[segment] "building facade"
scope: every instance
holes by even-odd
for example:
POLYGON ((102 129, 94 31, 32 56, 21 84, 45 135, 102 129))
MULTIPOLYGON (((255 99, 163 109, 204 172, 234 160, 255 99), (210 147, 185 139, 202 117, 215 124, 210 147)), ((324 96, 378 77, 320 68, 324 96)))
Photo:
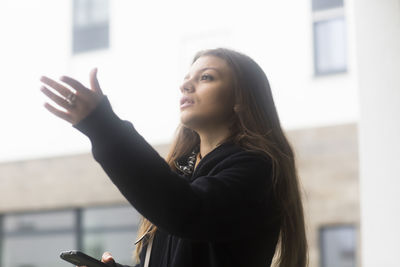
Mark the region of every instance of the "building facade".
MULTIPOLYGON (((72 155, 4 163, 0 164, 0 173, 4 175, 0 189, 0 210, 2 222, 1 244, 2 266, 46 266, 63 265, 56 257, 61 250, 79 249, 99 258, 104 251, 111 251, 118 261, 131 265, 137 228, 141 216, 130 206, 111 182, 90 153, 86 154, 72 155), (37 257, 45 248, 47 252, 43 257, 37 257)), ((333 266, 334 262, 338 266, 355 266, 358 250, 359 220, 358 167, 357 128, 356 123, 288 131, 287 136, 293 147, 297 158, 297 166, 302 188, 311 266, 333 266)), ((154 146, 161 156, 165 157, 168 150, 168 145, 154 146)))

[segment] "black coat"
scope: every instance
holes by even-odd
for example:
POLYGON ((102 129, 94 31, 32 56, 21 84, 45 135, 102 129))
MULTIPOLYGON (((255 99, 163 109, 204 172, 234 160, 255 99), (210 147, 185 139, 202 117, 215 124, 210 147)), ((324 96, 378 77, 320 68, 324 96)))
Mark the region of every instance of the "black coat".
MULTIPOLYGON (((120 191, 136 210, 158 227, 153 244, 150 262, 150 267, 190 267, 194 266, 211 267, 233 266, 262 267, 270 266, 279 234, 279 218, 271 187, 272 164, 269 158, 260 153, 245 150, 231 142, 223 143, 204 156, 192 174, 175 173, 166 162, 134 128, 130 122, 120 119, 113 111, 106 95, 96 108, 88 116, 78 123, 74 127, 89 137, 92 144, 92 152, 94 157, 120 191)), ((146 246, 142 250, 140 267, 144 264, 146 246)), ((184 163, 187 158, 181 157, 178 162, 184 163)))

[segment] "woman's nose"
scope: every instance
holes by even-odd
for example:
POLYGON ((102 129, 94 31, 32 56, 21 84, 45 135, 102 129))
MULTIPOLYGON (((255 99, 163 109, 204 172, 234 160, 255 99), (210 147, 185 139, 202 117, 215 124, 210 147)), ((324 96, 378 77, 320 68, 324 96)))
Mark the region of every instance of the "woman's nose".
POLYGON ((180 87, 181 92, 184 93, 190 93, 194 91, 194 89, 192 85, 188 83, 183 83, 180 87))

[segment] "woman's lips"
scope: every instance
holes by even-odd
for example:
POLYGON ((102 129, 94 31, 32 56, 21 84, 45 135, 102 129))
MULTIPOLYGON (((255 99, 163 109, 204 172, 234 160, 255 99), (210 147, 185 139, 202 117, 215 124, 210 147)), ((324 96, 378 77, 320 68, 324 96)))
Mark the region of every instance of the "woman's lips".
POLYGON ((192 105, 194 104, 194 102, 191 98, 187 96, 183 96, 180 101, 180 107, 181 109, 192 105))
POLYGON ((194 103, 192 102, 183 102, 185 103, 181 104, 180 108, 182 109, 186 107, 194 105, 194 103))

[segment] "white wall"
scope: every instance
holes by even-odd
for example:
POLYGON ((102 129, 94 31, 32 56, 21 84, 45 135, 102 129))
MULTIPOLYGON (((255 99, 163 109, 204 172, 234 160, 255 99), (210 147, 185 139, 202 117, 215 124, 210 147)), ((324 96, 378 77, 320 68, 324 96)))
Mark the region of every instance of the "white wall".
POLYGON ((0 50, 0 90, 1 94, 0 117, 1 124, 0 141, 0 159, 16 159, 22 157, 40 155, 51 146, 55 148, 59 146, 58 151, 62 152, 61 143, 65 148, 68 140, 52 138, 52 134, 62 136, 65 131, 61 125, 57 125, 44 111, 39 90, 39 76, 44 73, 58 75, 66 70, 65 66, 68 59, 68 37, 65 33, 69 32, 68 18, 69 1, 65 0, 54 1, 48 0, 37 1, 15 0, 2 0, 0 4, 0 31, 1 35, 0 50), (52 125, 56 127, 46 127, 52 125))
POLYGON ((361 226, 361 258, 363 267, 374 267, 379 266, 392 267, 399 266, 400 210, 400 140, 400 71, 400 0, 353 0, 353 8, 355 16, 355 28, 357 48, 358 77, 360 101, 359 144, 360 164, 361 226))
POLYGON ((135 1, 125 0, 111 1, 111 46, 109 50, 71 57, 71 0, 2 0, 0 4, 0 31, 5 41, 0 44, 0 89, 3 96, 0 108, 2 124, 0 161, 89 151, 89 141, 67 123, 57 118, 41 106, 45 98, 39 91, 39 77, 44 74, 54 78, 67 74, 87 83, 89 70, 95 66, 99 67, 99 79, 104 91, 109 97, 114 108, 120 117, 130 120, 144 137, 153 144, 169 142, 179 121, 179 85, 187 71, 190 59, 198 49, 220 46, 230 47, 250 55, 262 66, 270 80, 276 104, 283 126, 287 129, 310 127, 358 121, 357 91, 353 66, 354 50, 350 43, 348 73, 317 78, 313 76, 311 0, 293 1, 201 1, 135 1))

